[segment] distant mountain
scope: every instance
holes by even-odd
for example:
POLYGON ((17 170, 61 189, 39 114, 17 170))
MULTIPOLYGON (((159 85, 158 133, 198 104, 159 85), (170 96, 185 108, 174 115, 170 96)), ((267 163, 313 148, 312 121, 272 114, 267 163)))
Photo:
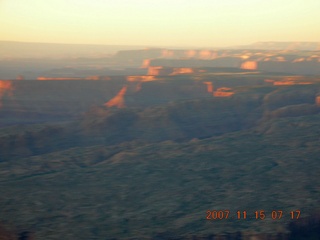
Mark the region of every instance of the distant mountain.
POLYGON ((236 49, 252 49, 271 50, 291 50, 310 51, 315 51, 320 50, 320 42, 276 42, 270 41, 272 42, 257 42, 249 45, 235 46, 231 48, 236 49))
MULTIPOLYGON (((166 48, 152 48, 144 49, 149 46, 119 45, 85 44, 73 44, 51 43, 37 43, 27 42, 5 41, 0 41, 0 58, 39 58, 50 57, 48 58, 56 57, 60 58, 79 57, 104 57, 116 54, 116 58, 130 58, 133 54, 136 58, 136 51, 127 51, 130 50, 140 50, 140 54, 139 59, 162 57, 170 58, 174 56, 187 57, 197 57, 206 59, 210 58, 208 50, 202 50, 184 49, 176 47, 174 51, 166 48)), ((223 48, 218 48, 212 47, 212 49, 250 49, 273 50, 290 50, 311 51, 320 50, 320 42, 259 42, 251 44, 235 46, 223 48)))
POLYGON ((60 57, 104 57, 115 53, 120 50, 139 49, 143 46, 132 46, 110 45, 81 44, 71 44, 49 43, 38 43, 26 42, 4 41, 0 41, 0 58, 27 58, 60 57))

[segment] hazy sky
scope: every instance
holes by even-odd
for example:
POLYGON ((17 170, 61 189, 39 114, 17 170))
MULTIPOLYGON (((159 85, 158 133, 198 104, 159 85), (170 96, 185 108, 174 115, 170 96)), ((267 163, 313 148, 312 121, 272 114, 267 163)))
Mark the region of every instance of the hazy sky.
POLYGON ((183 46, 214 47, 253 43, 259 41, 320 41, 320 0, 156 0, 21 0, 0 0, 0 40, 7 40, 37 42, 77 43, 158 46, 183 46))

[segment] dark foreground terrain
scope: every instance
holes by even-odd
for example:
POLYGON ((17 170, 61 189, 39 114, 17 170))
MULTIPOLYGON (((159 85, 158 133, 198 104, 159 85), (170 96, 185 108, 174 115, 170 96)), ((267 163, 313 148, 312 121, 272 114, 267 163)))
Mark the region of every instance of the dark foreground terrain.
POLYGON ((136 90, 137 85, 129 85, 125 80, 89 83, 63 82, 66 95, 61 92, 50 93, 49 88, 59 88, 54 82, 19 83, 12 81, 13 89, 2 94, 0 141, 0 220, 3 226, 0 230, 0 239, 319 239, 320 169, 320 113, 318 95, 320 91, 319 78, 315 77, 311 79, 294 78, 300 81, 290 85, 273 85, 264 81, 268 76, 263 75, 240 77, 241 84, 231 84, 233 76, 225 78, 208 75, 196 75, 198 81, 188 77, 171 77, 143 84, 136 90), (217 87, 228 87, 231 94, 214 95, 201 81, 209 80, 217 87), (214 219, 208 211, 223 211, 222 219, 214 219), (112 106, 103 103, 110 101, 116 95, 121 104, 112 106), (28 98, 23 88, 35 88, 34 95, 28 98), (45 84, 52 84, 41 98, 42 89, 46 89, 45 84), (125 84, 129 91, 120 91, 125 84))

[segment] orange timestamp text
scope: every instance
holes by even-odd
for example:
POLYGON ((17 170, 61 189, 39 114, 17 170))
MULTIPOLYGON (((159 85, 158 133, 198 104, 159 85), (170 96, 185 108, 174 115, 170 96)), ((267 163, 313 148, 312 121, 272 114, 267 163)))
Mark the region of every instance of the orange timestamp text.
POLYGON ((206 219, 209 220, 215 220, 232 219, 236 219, 240 220, 251 219, 263 220, 268 218, 274 220, 279 220, 283 218, 284 217, 286 217, 290 219, 299 219, 301 214, 301 210, 295 210, 284 212, 286 211, 280 210, 274 210, 270 211, 260 210, 253 211, 241 210, 235 211, 233 212, 229 210, 207 210, 206 213, 206 219))

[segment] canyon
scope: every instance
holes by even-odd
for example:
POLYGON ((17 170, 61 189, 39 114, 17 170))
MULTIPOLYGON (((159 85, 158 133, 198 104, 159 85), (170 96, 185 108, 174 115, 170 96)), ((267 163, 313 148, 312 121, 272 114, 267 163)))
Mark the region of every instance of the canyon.
MULTIPOLYGON (((71 239, 177 239, 310 240, 319 238, 319 204, 320 194, 319 169, 320 100, 319 43, 264 42, 235 48, 217 49, 131 48, 107 48, 103 46, 89 46, 81 52, 79 46, 60 45, 45 53, 36 52, 27 44, 6 43, 6 46, 17 46, 20 52, 19 57, 10 47, 0 52, 0 239, 71 239), (247 211, 249 217, 240 220, 235 218, 206 220, 207 210, 247 211), (263 219, 254 218, 254 211, 284 211, 282 219, 272 219, 269 214, 263 219), (290 218, 290 211, 301 211, 301 218, 290 218)), ((39 44, 43 52, 51 44, 39 44)))
MULTIPOLYGON (((0 42, 0 46, 3 45, 2 52, 0 52, 0 79, 22 79, 33 80, 38 78, 40 80, 78 80, 82 79, 95 80, 106 80, 109 76, 132 75, 168 75, 191 74, 203 70, 203 68, 232 68, 273 73, 312 75, 319 75, 320 63, 320 54, 319 43, 279 42, 280 43, 272 42, 258 43, 237 48, 213 49, 182 49, 148 48, 142 49, 132 48, 129 50, 118 50, 120 47, 96 46, 87 47, 87 52, 82 53, 78 49, 82 46, 67 46, 56 44, 52 44, 53 48, 60 48, 64 50, 68 47, 73 54, 80 53, 71 57, 67 54, 59 56, 49 54, 41 56, 24 54, 24 51, 20 51, 20 56, 15 54, 14 45, 17 49, 26 48, 25 52, 31 51, 30 46, 37 46, 29 43, 0 42), (91 55, 90 51, 94 51, 96 55, 91 55), (113 48, 113 52, 109 50, 113 48)), ((46 49, 51 44, 42 44, 41 48, 46 49)))

